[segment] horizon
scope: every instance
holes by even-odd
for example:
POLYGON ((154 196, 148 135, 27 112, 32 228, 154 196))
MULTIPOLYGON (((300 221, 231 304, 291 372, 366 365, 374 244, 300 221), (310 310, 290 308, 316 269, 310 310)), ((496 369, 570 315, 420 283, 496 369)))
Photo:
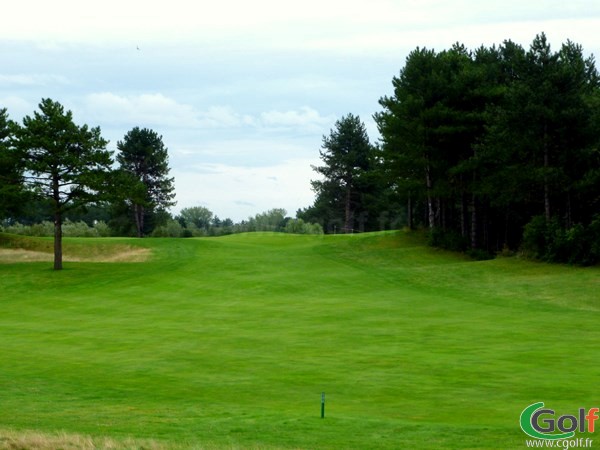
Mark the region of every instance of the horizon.
POLYGON ((545 32, 554 49, 569 39, 581 45, 585 55, 599 54, 600 40, 595 31, 600 23, 600 5, 580 0, 566 4, 557 1, 511 2, 495 6, 467 0, 452 5, 434 0, 416 3, 377 1, 367 7, 359 1, 305 2, 301 8, 264 0, 251 5, 238 1, 207 5, 176 0, 168 4, 106 1, 99 10, 64 0, 52 3, 31 0, 8 5, 0 38, 3 69, 0 73, 0 107, 6 107, 11 119, 19 121, 26 115, 32 115, 42 98, 51 98, 73 111, 75 123, 100 127, 111 151, 133 126, 151 128, 163 137, 175 181, 177 206, 170 210, 174 214, 187 207, 205 206, 219 216, 238 222, 273 208, 283 208, 291 215, 315 201, 309 181, 318 177, 309 166, 318 164, 322 139, 341 117, 350 113, 359 116, 366 126, 372 144, 380 138, 371 115, 381 110, 378 99, 392 93, 392 78, 400 73, 408 53, 417 47, 445 50, 458 41, 470 49, 499 44, 509 39, 527 48, 537 34, 545 32))

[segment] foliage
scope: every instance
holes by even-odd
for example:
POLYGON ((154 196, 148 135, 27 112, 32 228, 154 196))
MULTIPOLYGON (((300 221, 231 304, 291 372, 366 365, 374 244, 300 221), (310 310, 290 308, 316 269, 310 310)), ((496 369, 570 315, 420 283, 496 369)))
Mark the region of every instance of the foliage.
POLYGON ((600 205, 600 121, 600 82, 593 58, 584 58, 581 46, 568 41, 556 52, 552 51, 544 33, 535 37, 528 51, 508 40, 500 46, 470 51, 460 44, 441 52, 418 48, 409 54, 399 76, 393 78, 394 95, 379 99, 383 110, 374 116, 382 137, 380 172, 400 201, 407 201, 408 221, 412 226, 412 208, 431 232, 431 242, 445 248, 469 248, 472 254, 496 253, 506 248, 517 249, 525 239, 528 251, 551 260, 590 261, 581 240, 592 239, 587 229, 600 205), (525 238, 522 231, 535 215, 542 215, 551 229, 539 232, 540 223, 532 223, 525 238), (535 242, 536 238, 545 241, 540 249, 535 242))
POLYGON ((18 222, 11 224, 7 224, 1 227, 3 232, 7 233, 30 236, 41 236, 52 237, 54 234, 54 223, 49 221, 42 221, 42 222, 30 225, 24 225, 18 222))
POLYGON ((0 218, 5 217, 14 217, 22 212, 22 205, 26 198, 26 194, 23 188, 23 169, 22 160, 11 141, 15 125, 12 121, 9 120, 6 108, 0 110, 0 218))
MULTIPOLYGON (((75 222, 66 219, 63 224, 62 228, 63 236, 70 237, 107 237, 111 235, 110 229, 106 223, 102 221, 96 221, 91 227, 85 222, 81 221, 75 222)), ((46 237, 52 237, 54 234, 54 223, 49 221, 44 221, 29 225, 25 225, 17 222, 0 226, 0 231, 7 233, 27 236, 46 237)))
POLYGON ((300 219, 292 219, 287 222, 285 229, 285 233, 298 234, 323 234, 323 229, 321 225, 317 223, 307 223, 300 219))
POLYGON ((112 163, 111 153, 105 149, 108 142, 101 137, 100 128, 90 128, 86 125, 78 126, 74 123, 71 111, 65 111, 62 105, 50 99, 43 99, 33 117, 27 116, 23 119, 23 125, 15 128, 15 146, 24 159, 25 181, 34 195, 48 200, 51 206, 54 223, 54 270, 62 270, 62 222, 66 212, 100 199, 108 184, 107 174, 112 163))
POLYGON ((429 245, 452 251, 463 252, 468 249, 468 239, 453 230, 444 230, 440 228, 434 228, 428 231, 428 241, 429 245))
POLYGON ((534 258, 549 262, 589 265, 597 264, 600 260, 600 215, 597 214, 588 226, 576 224, 569 228, 565 228, 556 217, 548 222, 544 216, 536 216, 525 226, 522 248, 524 254, 534 258))
POLYGON ((208 208, 200 206, 183 208, 177 218, 182 226, 197 232, 193 234, 196 234, 201 230, 207 233, 211 226, 212 226, 213 214, 208 208))
POLYGON ((250 217, 245 225, 246 231, 281 231, 285 228, 286 222, 286 215, 287 213, 285 209, 275 208, 265 212, 256 214, 254 217, 250 217))
MULTIPOLYGON (((155 227, 166 223, 167 217, 165 213, 168 208, 175 205, 173 178, 169 178, 168 151, 163 142, 162 137, 151 129, 135 127, 126 134, 123 140, 117 143, 118 152, 116 159, 119 164, 119 175, 116 180, 117 188, 116 195, 120 200, 116 202, 115 211, 126 217, 121 221, 126 223, 132 219, 138 237, 142 237, 147 234, 155 227), (126 210, 129 214, 123 214, 126 210)), ((121 222, 120 226, 125 227, 121 222)))
POLYGON ((154 229, 151 235, 153 237, 174 237, 178 238, 180 237, 184 237, 184 229, 178 221, 170 219, 165 225, 158 226, 154 229))
POLYGON ((349 114, 338 120, 328 136, 324 136, 320 156, 324 166, 313 166, 313 170, 324 177, 310 182, 316 195, 314 205, 303 211, 299 211, 298 218, 311 222, 321 223, 330 232, 350 233, 374 228, 374 223, 378 218, 382 206, 378 201, 382 196, 383 190, 381 180, 375 167, 377 163, 376 148, 370 144, 365 125, 358 116, 349 114))

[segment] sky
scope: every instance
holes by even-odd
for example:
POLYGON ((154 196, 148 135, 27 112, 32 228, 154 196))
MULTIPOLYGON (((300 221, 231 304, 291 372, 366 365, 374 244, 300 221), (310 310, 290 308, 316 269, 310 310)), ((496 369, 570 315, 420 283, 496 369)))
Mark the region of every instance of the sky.
POLYGON ((239 221, 272 208, 284 208, 292 218, 298 209, 312 205, 314 197, 309 180, 318 178, 310 165, 318 165, 323 135, 329 135, 337 120, 350 113, 361 116, 373 144, 380 139, 372 115, 380 111, 379 98, 392 94, 392 78, 400 73, 409 52, 420 46, 442 51, 458 41, 471 49, 512 40, 528 48, 537 33, 545 32, 555 50, 568 39, 583 46, 585 55, 600 55, 600 3, 596 0, 506 0, 499 2, 464 0, 307 0, 291 2, 284 0, 174 0, 164 1, 142 0, 18 0, 3 5, 0 32, 0 108, 7 107, 10 118, 18 121, 37 110, 42 98, 51 98, 72 111, 77 125, 99 126, 112 151, 132 127, 150 128, 160 134, 169 152, 170 175, 175 178, 177 205, 171 210, 174 215, 185 207, 206 206, 218 216, 239 221))

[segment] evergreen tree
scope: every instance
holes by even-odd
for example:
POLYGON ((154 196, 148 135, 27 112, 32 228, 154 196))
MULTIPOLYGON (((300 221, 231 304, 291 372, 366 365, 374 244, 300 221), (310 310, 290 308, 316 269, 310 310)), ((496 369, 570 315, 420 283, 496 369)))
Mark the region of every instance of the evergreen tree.
POLYGON ((322 148, 320 155, 324 165, 312 168, 318 173, 324 176, 323 180, 310 181, 317 196, 315 203, 315 208, 320 211, 321 219, 324 215, 328 220, 342 219, 342 232, 352 232, 362 219, 359 212, 364 211, 364 201, 360 195, 364 193, 365 177, 372 164, 374 149, 369 141, 365 126, 357 115, 348 114, 336 122, 335 129, 331 130, 329 136, 324 136, 322 148))
POLYGON ((592 261, 600 257, 600 251, 584 252, 581 248, 600 248, 590 240, 600 237, 600 152, 600 94, 598 76, 593 58, 584 58, 582 48, 569 41, 557 52, 552 51, 545 34, 537 35, 528 51, 508 40, 499 47, 484 48, 469 53, 461 44, 439 53, 418 48, 409 55, 399 77, 393 79, 394 95, 380 100, 383 111, 375 115, 382 139, 380 172, 401 201, 408 200, 409 224, 413 205, 423 205, 420 209, 437 245, 494 252, 506 246, 517 249, 526 230, 526 242, 535 244, 534 254, 545 254, 548 259, 567 261, 592 261))
POLYGON ((0 218, 14 216, 21 209, 25 196, 23 184, 23 162, 11 141, 13 136, 14 126, 15 124, 10 121, 6 109, 0 109, 0 218))
POLYGON ((126 134, 123 140, 117 143, 118 153, 116 159, 120 166, 120 173, 119 190, 121 202, 115 206, 122 211, 127 210, 133 219, 137 236, 142 237, 150 232, 153 227, 162 224, 167 216, 165 213, 168 208, 175 205, 174 198, 174 178, 169 178, 168 153, 161 137, 155 131, 144 128, 135 127, 126 134))
POLYGON ((54 270, 62 270, 62 226, 65 212, 98 200, 107 189, 108 174, 112 163, 111 153, 105 149, 108 142, 101 137, 100 128, 90 128, 86 125, 78 126, 74 123, 71 111, 65 111, 62 105, 49 99, 43 99, 39 106, 40 112, 35 112, 33 118, 28 116, 23 119, 23 125, 16 129, 15 146, 23 156, 26 183, 37 196, 49 200, 54 220, 54 270))

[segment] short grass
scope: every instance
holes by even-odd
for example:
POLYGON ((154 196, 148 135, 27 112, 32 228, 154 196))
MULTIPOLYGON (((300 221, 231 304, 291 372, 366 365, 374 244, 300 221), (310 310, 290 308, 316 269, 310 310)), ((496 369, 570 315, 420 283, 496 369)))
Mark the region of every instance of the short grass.
POLYGON ((66 240, 68 244, 91 253, 109 251, 111 245, 151 248, 152 256, 147 262, 71 262, 60 272, 51 271, 49 262, 0 264, 0 429, 0 444, 25 429, 54 436, 58 433, 124 443, 127 448, 146 448, 133 439, 179 448, 426 449, 525 448, 525 436, 518 427, 519 413, 528 405, 541 400, 561 414, 575 414, 580 407, 600 406, 598 383, 600 347, 600 270, 534 263, 512 258, 475 262, 461 256, 428 248, 418 234, 393 232, 347 236, 297 236, 278 234, 250 234, 208 239, 66 240), (320 392, 326 392, 326 418, 320 419, 320 392))

